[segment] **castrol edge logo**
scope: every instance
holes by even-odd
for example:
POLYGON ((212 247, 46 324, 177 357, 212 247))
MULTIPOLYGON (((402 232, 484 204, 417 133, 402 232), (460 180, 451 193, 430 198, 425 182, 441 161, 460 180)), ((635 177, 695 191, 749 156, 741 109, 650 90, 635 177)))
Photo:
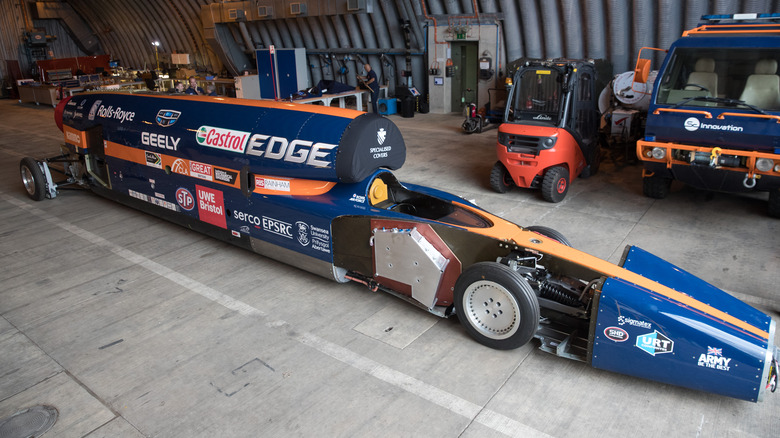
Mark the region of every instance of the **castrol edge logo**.
POLYGON ((203 146, 211 147, 237 153, 244 153, 250 133, 241 131, 225 129, 216 127, 206 126, 201 126, 196 133, 196 139, 197 143, 203 146))

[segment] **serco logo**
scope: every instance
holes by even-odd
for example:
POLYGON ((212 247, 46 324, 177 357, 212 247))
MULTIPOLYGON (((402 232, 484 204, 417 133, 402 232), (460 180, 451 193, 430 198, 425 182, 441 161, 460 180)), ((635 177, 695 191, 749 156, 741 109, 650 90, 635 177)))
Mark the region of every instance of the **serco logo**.
POLYGON ((201 145, 238 153, 244 153, 246 148, 248 138, 250 133, 208 126, 201 126, 196 133, 196 142, 201 145))
POLYGON ((686 119, 684 123, 684 128, 689 131, 695 131, 699 129, 700 125, 700 124, 699 120, 693 117, 689 117, 691 118, 686 119))
POLYGON ((179 188, 175 193, 175 197, 178 204, 185 210, 190 211, 194 208, 195 204, 193 195, 185 188, 179 188))

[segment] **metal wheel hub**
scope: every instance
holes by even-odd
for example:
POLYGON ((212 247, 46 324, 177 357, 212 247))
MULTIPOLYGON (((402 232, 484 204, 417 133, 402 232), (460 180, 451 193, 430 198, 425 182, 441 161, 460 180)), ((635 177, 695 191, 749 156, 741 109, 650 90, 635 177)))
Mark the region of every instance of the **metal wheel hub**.
POLYGON ((33 195, 35 192, 35 182, 32 174, 29 168, 23 166, 21 172, 21 177, 25 188, 29 195, 33 195))
POLYGON ((518 330, 520 321, 519 306, 513 294, 504 287, 497 283, 483 280, 475 282, 468 287, 463 298, 463 303, 466 310, 466 316, 472 325, 484 335, 493 339, 504 339, 510 337, 518 330))

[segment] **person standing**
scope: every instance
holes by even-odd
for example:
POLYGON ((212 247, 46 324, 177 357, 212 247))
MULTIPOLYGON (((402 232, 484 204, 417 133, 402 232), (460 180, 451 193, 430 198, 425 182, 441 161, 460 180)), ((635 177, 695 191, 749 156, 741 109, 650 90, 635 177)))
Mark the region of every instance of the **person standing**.
POLYGON ((197 80, 195 76, 190 76, 189 79, 189 86, 185 91, 186 94, 195 95, 204 95, 205 93, 203 89, 197 84, 197 80))
POLYGON ((363 79, 363 83, 368 87, 371 93, 371 99, 372 109, 375 114, 378 114, 378 103, 379 91, 380 89, 378 79, 376 74, 368 63, 364 64, 364 68, 367 73, 363 79))

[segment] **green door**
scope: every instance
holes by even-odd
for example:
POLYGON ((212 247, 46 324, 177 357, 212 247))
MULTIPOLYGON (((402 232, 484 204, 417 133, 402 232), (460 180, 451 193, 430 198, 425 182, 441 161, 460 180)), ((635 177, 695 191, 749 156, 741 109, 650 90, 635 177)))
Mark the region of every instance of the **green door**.
POLYGON ((472 102, 477 103, 478 67, 478 42, 453 42, 451 45, 451 53, 453 64, 453 72, 451 84, 451 111, 455 112, 462 111, 465 105, 472 102))

